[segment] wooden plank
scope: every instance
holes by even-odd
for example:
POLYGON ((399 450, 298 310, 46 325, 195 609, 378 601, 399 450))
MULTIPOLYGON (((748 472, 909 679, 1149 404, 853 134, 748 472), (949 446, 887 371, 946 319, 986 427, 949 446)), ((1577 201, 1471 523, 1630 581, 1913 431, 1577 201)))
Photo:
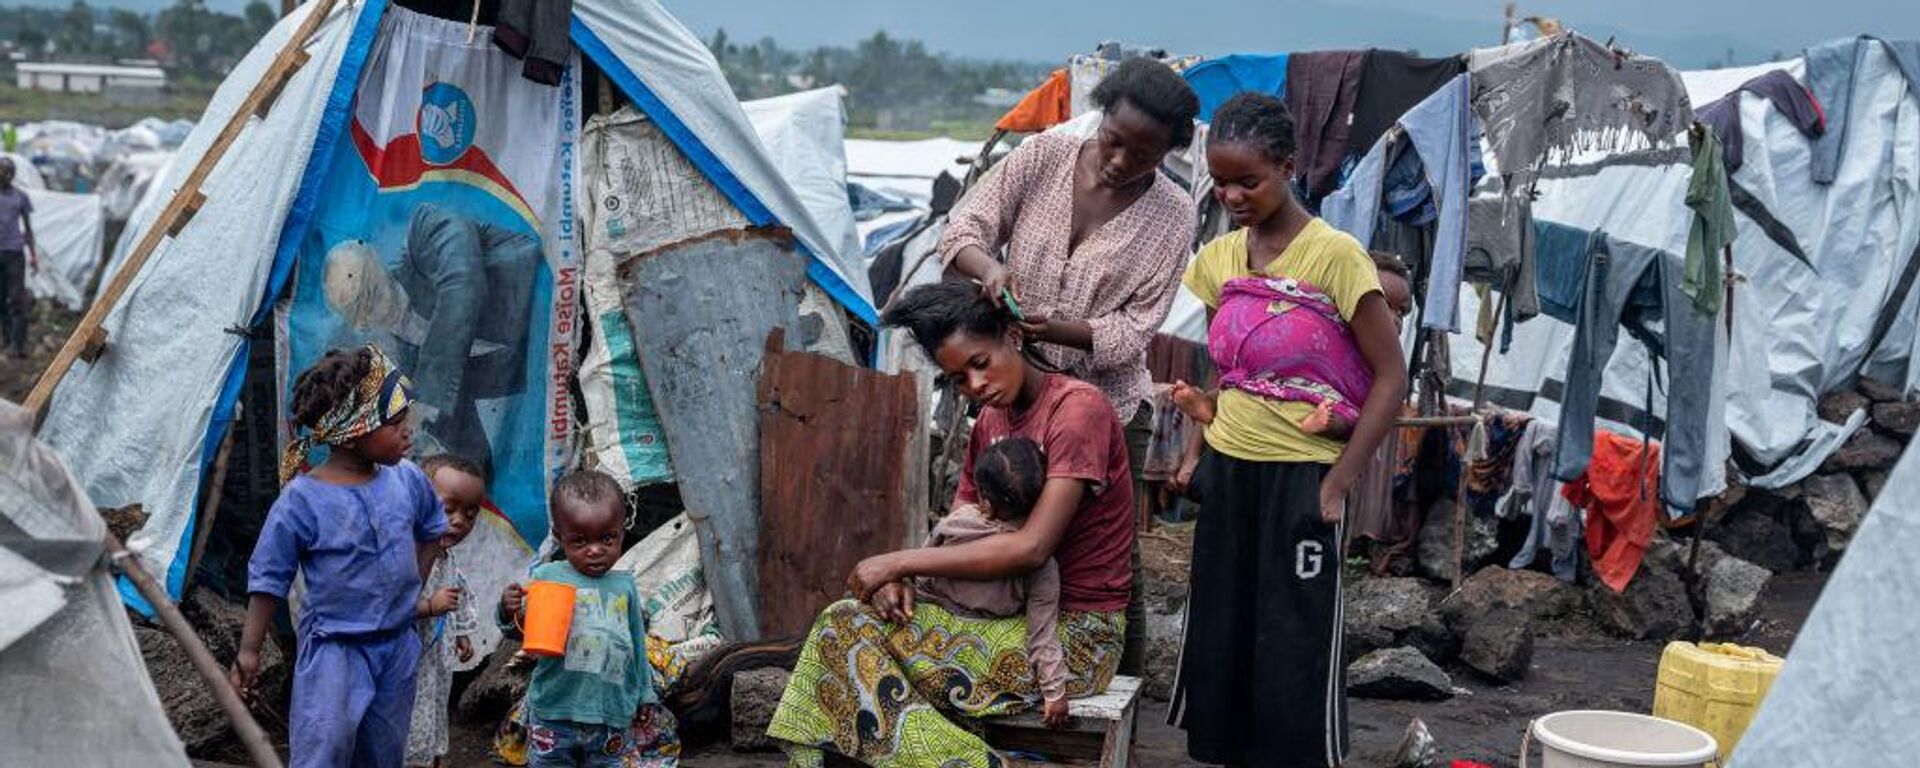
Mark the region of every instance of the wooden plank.
POLYGON ((780 637, 804 634, 821 609, 843 596, 845 576, 862 558, 898 549, 908 537, 908 476, 918 472, 909 462, 921 408, 918 383, 912 374, 892 375, 849 365, 820 354, 783 352, 778 330, 770 337, 759 389, 761 415, 760 618, 763 636, 780 637))
POLYGON ((187 177, 129 254, 123 266, 102 289, 89 309, 28 396, 23 405, 33 416, 36 431, 44 418, 45 409, 57 386, 80 356, 92 334, 116 306, 163 238, 176 229, 176 223, 190 207, 196 209, 205 198, 200 188, 231 146, 302 54, 311 36, 331 14, 338 0, 315 0, 313 8, 292 35, 268 70, 235 111, 187 177))
POLYGON ((806 265, 788 231, 728 230, 667 245, 630 258, 617 269, 621 290, 650 392, 657 404, 683 500, 700 539, 704 569, 723 634, 732 641, 759 639, 757 555, 759 543, 760 451, 757 385, 768 334, 778 327, 795 340, 806 265))
POLYGON ((907 461, 902 473, 906 480, 904 535, 903 548, 916 548, 922 546, 929 534, 932 519, 931 476, 931 426, 933 391, 933 375, 926 371, 914 371, 917 407, 912 434, 908 446, 907 461))

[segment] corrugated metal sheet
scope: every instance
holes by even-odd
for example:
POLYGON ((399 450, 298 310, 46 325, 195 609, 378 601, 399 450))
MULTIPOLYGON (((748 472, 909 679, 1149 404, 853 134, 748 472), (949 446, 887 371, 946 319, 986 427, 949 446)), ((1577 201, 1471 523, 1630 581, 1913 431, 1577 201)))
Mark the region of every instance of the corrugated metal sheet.
MULTIPOLYGON (((926 454, 914 445, 925 441, 919 384, 912 375, 891 375, 852 366, 818 354, 778 351, 783 341, 770 337, 759 389, 761 450, 760 605, 761 630, 768 638, 805 633, 820 610, 843 594, 846 575, 863 558, 912 544, 908 520, 914 505, 912 476, 925 470, 909 463, 910 456, 926 454)), ((924 520, 924 510, 916 510, 913 517, 924 520)))
POLYGON ((760 485, 760 427, 756 407, 757 383, 769 334, 778 328, 794 339, 807 266, 789 233, 779 230, 731 230, 676 243, 630 258, 619 269, 620 287, 648 386, 658 407, 682 495, 699 536, 705 570, 722 633, 733 641, 759 638, 757 587, 760 485))

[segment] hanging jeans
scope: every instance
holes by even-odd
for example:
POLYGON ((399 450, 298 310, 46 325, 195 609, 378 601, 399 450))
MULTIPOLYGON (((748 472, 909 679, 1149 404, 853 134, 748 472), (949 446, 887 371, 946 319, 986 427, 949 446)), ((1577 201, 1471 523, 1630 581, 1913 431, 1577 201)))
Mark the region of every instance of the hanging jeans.
POLYGON ((1591 254, 1581 301, 1575 311, 1576 331, 1567 372, 1554 477, 1568 483, 1584 474, 1591 460, 1596 416, 1602 376, 1615 349, 1622 325, 1630 308, 1637 312, 1650 308, 1664 320, 1664 333, 1654 354, 1666 358, 1669 367, 1662 493, 1670 514, 1681 517, 1692 512, 1703 482, 1714 360, 1716 316, 1698 313, 1682 290, 1683 263, 1680 256, 1607 237, 1604 249, 1591 254))

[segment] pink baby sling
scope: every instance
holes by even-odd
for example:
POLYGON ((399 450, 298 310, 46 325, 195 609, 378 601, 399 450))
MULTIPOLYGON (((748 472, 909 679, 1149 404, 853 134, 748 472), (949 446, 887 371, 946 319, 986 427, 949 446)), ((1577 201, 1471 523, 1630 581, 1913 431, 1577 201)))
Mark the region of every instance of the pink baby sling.
POLYGON ((1209 330, 1209 353, 1220 374, 1220 386, 1277 401, 1330 402, 1333 415, 1354 424, 1372 384, 1372 373, 1359 351, 1350 328, 1331 298, 1310 284, 1293 278, 1244 277, 1228 280, 1223 287, 1219 307, 1209 330))

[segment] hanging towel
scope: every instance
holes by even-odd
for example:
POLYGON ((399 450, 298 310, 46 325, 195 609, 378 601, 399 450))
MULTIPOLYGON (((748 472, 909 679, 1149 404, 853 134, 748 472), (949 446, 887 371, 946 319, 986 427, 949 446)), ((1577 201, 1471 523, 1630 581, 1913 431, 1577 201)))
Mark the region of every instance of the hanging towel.
POLYGON ((1584 288, 1587 262, 1594 251, 1605 240, 1598 233, 1540 219, 1532 221, 1537 269, 1536 286, 1542 313, 1568 324, 1575 324, 1575 311, 1584 288))
POLYGON ((1200 101, 1199 121, 1212 122, 1214 112, 1228 100, 1239 93, 1254 92, 1285 99, 1289 56, 1285 54, 1234 54, 1204 61, 1186 70, 1183 75, 1200 101))

